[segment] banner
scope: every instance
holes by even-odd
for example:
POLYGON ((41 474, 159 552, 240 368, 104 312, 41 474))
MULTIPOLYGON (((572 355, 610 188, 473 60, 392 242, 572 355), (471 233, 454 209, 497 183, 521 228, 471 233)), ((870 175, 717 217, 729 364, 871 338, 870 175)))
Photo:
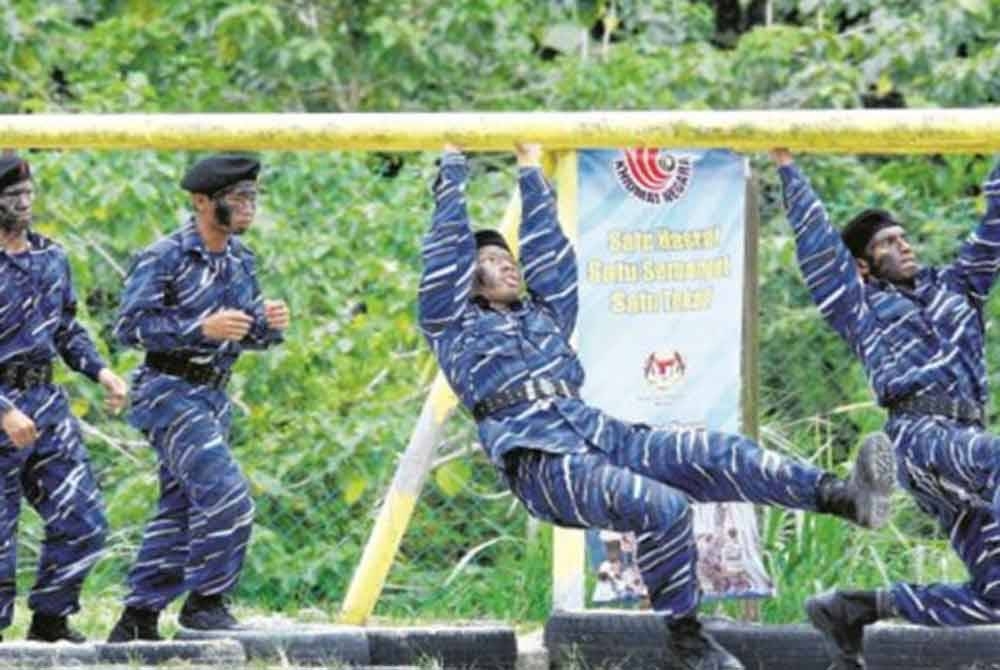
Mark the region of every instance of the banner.
MULTIPOLYGON (((726 151, 636 150, 590 150, 578 152, 578 258, 580 282, 579 353, 588 377, 582 392, 586 401, 624 420, 660 426, 703 427, 730 432, 739 432, 743 335, 746 193, 749 169, 745 159, 726 151)), ((694 505, 694 530, 699 552, 699 578, 706 598, 769 596, 774 588, 762 564, 755 514, 750 504, 694 505)), ((640 601, 646 596, 635 563, 635 539, 615 533, 591 531, 586 542, 598 583, 590 598, 597 603, 640 601)))

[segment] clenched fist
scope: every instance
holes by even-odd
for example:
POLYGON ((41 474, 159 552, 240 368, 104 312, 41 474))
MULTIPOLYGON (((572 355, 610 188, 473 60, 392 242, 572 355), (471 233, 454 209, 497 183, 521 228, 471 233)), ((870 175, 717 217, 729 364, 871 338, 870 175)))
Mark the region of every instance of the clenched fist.
POLYGON ((113 414, 117 414, 124 406, 126 402, 128 393, 128 387, 126 382, 120 377, 108 368, 103 368, 98 375, 98 381, 106 391, 105 404, 106 409, 113 414))
POLYGON ((780 167, 786 166, 792 164, 794 161, 791 152, 786 148, 775 148, 769 151, 770 158, 780 167))
POLYGON ((253 320, 252 316, 240 310, 232 309, 223 309, 208 316, 202 321, 201 328, 203 335, 207 338, 222 341, 241 341, 247 334, 252 326, 253 320))
POLYGON ((540 145, 536 143, 515 143, 515 149, 518 165, 522 167, 537 167, 541 165, 542 150, 540 145))
POLYGON ((290 321, 290 313, 286 303, 282 300, 264 300, 265 315, 267 322, 269 328, 273 330, 284 330, 288 328, 290 321))
POLYGON ((23 448, 29 446, 37 439, 38 435, 37 429, 33 420, 27 415, 15 408, 12 408, 4 413, 1 420, 3 429, 16 448, 23 448))

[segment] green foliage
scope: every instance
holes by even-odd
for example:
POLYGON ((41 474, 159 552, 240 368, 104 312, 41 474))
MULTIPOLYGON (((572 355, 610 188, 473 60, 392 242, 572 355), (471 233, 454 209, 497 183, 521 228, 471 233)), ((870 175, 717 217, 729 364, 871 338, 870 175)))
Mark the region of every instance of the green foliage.
MULTIPOLYGON (((15 0, 0 7, 0 113, 147 111, 151 112, 818 108, 890 105, 980 107, 1000 99, 1000 1, 773 0, 773 24, 756 26, 722 49, 716 45, 712 3, 677 0, 566 1, 484 0, 450 3, 415 0, 152 3, 139 0, 15 0)), ((260 608, 336 610, 435 369, 414 325, 419 240, 428 218, 432 155, 323 154, 265 153, 263 209, 248 240, 258 253, 264 291, 290 301, 295 323, 283 348, 241 360, 231 387, 238 409, 233 443, 254 489, 259 518, 240 591, 241 601, 260 608)), ((548 531, 537 537, 478 451, 466 417, 455 420, 376 613, 396 617, 495 617, 539 621, 548 611, 548 531)), ((754 163, 761 176, 761 406, 764 443, 842 470, 860 435, 880 425, 862 374, 845 347, 816 316, 794 264, 793 242, 780 211, 774 170, 759 156, 754 163)), ((116 348, 107 335, 130 254, 176 226, 188 206, 176 182, 194 153, 32 152, 39 185, 38 228, 68 247, 82 304, 82 317, 117 370, 133 369, 140 354, 116 348)), ((841 579, 871 587, 895 579, 957 579, 963 576, 931 524, 900 496, 901 508, 890 530, 862 534, 829 519, 768 510, 761 528, 781 595, 762 609, 769 621, 800 620, 801 597, 841 579)), ((990 161, 977 155, 898 158, 827 156, 801 159, 837 222, 864 205, 889 206, 911 226, 925 261, 946 261, 983 208, 977 189, 990 161)), ((109 555, 86 585, 88 599, 118 592, 156 494, 155 461, 136 433, 102 411, 98 389, 78 376, 61 373, 88 431, 88 442, 105 491, 113 532, 109 555)), ((513 182, 510 157, 476 157, 470 197, 476 220, 498 221, 513 182)), ((27 586, 41 531, 31 518, 22 527, 22 585, 27 586)), ((997 348, 990 344, 991 369, 997 370, 997 348)))

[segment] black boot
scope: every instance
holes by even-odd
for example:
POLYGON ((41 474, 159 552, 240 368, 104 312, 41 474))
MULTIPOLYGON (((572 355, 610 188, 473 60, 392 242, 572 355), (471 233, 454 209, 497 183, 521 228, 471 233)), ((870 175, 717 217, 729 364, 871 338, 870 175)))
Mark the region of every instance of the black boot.
POLYGON ((67 616, 61 616, 47 615, 36 612, 33 615, 27 635, 27 640, 47 642, 67 641, 78 644, 86 642, 86 637, 79 632, 69 627, 67 616))
POLYGON ((159 611, 142 609, 130 607, 126 607, 121 616, 111 631, 107 640, 108 643, 121 643, 139 640, 152 641, 158 641, 163 640, 158 632, 158 623, 159 611))
POLYGON ((188 597, 179 615, 178 621, 184 627, 197 630, 226 630, 238 628, 240 624, 229 611, 224 598, 222 594, 208 595, 201 595, 192 592, 188 597))
POLYGON ((705 631, 696 616, 690 615, 685 618, 668 623, 669 636, 668 647, 674 664, 667 667, 687 670, 744 670, 743 664, 733 656, 705 631))
POLYGON ((831 474, 824 475, 819 484, 817 495, 817 508, 819 512, 833 514, 868 528, 879 528, 887 522, 891 512, 889 502, 895 479, 896 462, 892 444, 884 433, 873 433, 866 437, 860 449, 850 478, 844 481, 831 474))
POLYGON ((831 670, 858 670, 865 667, 862 656, 864 627, 880 619, 890 618, 893 614, 887 593, 875 591, 831 591, 807 600, 805 607, 807 615, 813 626, 823 634, 826 650, 832 661, 831 670))

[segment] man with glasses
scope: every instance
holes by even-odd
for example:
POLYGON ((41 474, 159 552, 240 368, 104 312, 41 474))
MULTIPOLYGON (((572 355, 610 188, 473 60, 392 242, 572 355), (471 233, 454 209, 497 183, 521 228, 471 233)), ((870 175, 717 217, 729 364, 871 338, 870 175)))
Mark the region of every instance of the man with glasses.
POLYGON ((13 615, 16 569, 16 531, 22 495, 44 520, 44 534, 37 579, 27 603, 34 612, 28 633, 29 640, 83 642, 85 637, 68 626, 67 616, 79 610, 79 596, 83 581, 101 554, 107 527, 103 506, 76 420, 71 414, 65 390, 52 383, 54 357, 60 356, 68 366, 100 383, 107 392, 107 408, 117 413, 126 402, 127 384, 104 363, 88 334, 75 318, 77 304, 67 255, 61 247, 30 229, 33 217, 34 188, 29 164, 18 156, 0 156, 0 424, 0 486, 2 490, 0 510, 0 630, 10 625, 13 615))
POLYGON ((142 251, 133 262, 127 279, 115 336, 124 344, 146 350, 145 363, 137 370, 130 422, 148 437, 159 458, 160 499, 157 514, 147 527, 140 551, 129 576, 130 593, 125 597, 125 609, 109 637, 109 642, 159 639, 157 618, 167 604, 184 592, 190 592, 178 618, 182 626, 203 630, 231 629, 237 626, 224 597, 237 584, 250 534, 254 509, 247 483, 227 444, 232 408, 225 390, 232 366, 244 349, 263 349, 280 342, 290 316, 284 301, 263 300, 257 283, 254 254, 237 239, 249 229, 256 213, 258 160, 242 155, 216 155, 196 163, 180 183, 190 193, 195 214, 186 226, 142 251))

